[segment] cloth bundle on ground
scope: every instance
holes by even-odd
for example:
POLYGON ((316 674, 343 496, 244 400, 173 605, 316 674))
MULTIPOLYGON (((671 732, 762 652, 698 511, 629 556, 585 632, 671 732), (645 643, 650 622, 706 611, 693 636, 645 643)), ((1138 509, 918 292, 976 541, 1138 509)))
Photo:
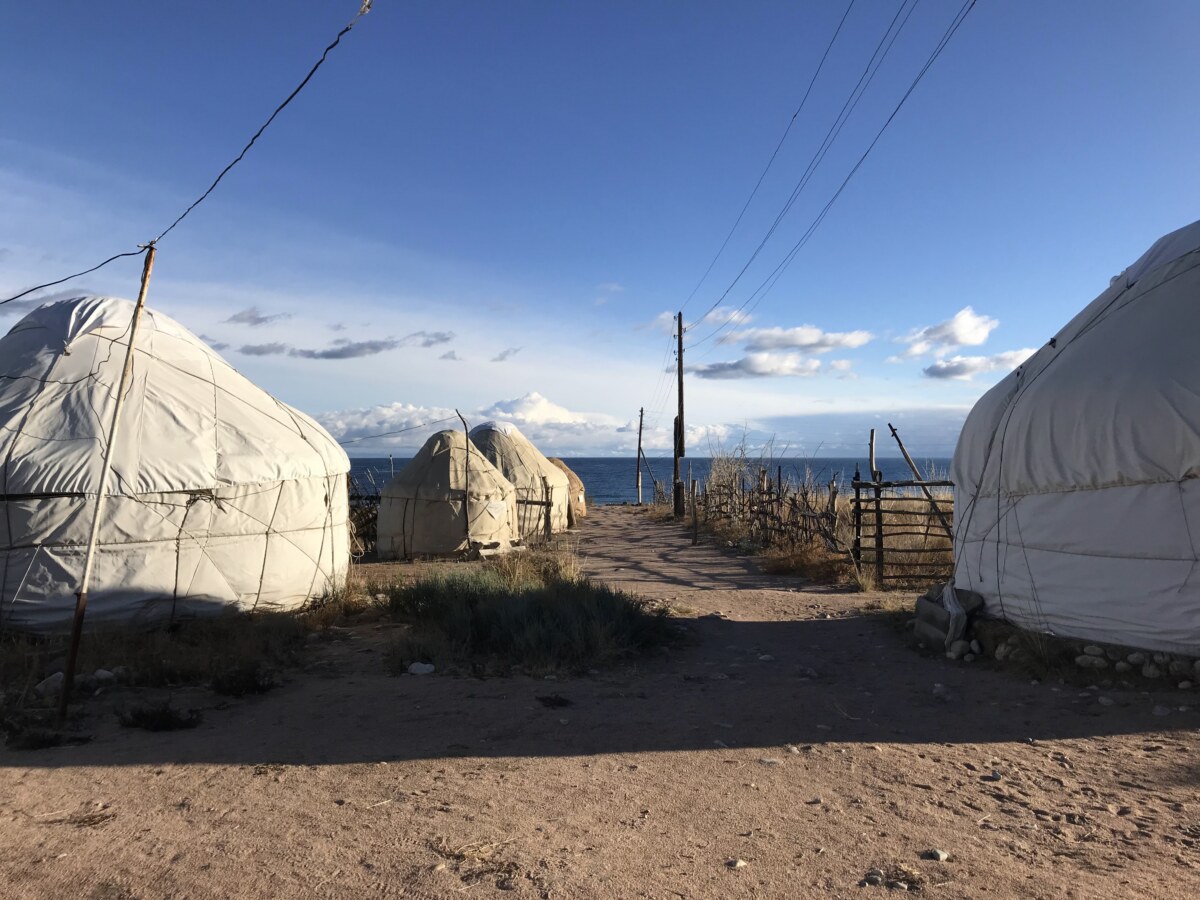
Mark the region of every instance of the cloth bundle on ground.
POLYGON ((587 516, 585 487, 579 476, 561 459, 556 457, 551 457, 547 460, 567 476, 569 484, 568 525, 573 528, 580 524, 579 520, 587 516))
POLYGON ((984 595, 987 613, 1032 630, 1098 642, 1189 654, 1200 652, 1200 360, 1195 337, 1200 323, 1200 225, 1199 221, 1161 239, 1045 345, 977 402, 963 428, 951 467, 955 488, 955 585, 984 595))
POLYGON ((486 422, 470 430, 470 439, 489 461, 498 468, 517 491, 518 530, 522 539, 533 540, 546 536, 546 508, 543 504, 548 493, 550 505, 549 525, 552 534, 568 529, 569 482, 566 475, 557 468, 511 423, 486 422))
MULTIPOLYGON (((108 502, 100 530, 87 611, 88 626, 119 623, 136 626, 226 610, 279 610, 293 608, 343 583, 349 566, 347 455, 320 425, 253 385, 192 333, 162 313, 147 309, 140 324, 118 440, 113 449, 108 502)), ((83 297, 46 304, 19 321, 0 342, 0 628, 52 633, 70 627, 101 476, 102 462, 128 343, 134 304, 118 298, 83 297)))
POLYGON ((415 556, 455 554, 476 547, 502 550, 509 549, 517 538, 516 489, 459 430, 444 430, 431 436, 412 460, 383 488, 378 516, 377 551, 381 559, 411 558, 415 556))
POLYGON ((954 643, 964 640, 970 618, 984 608, 984 598, 975 592, 956 589, 952 583, 932 587, 916 601, 914 632, 918 638, 936 647, 942 646, 949 651, 954 643))

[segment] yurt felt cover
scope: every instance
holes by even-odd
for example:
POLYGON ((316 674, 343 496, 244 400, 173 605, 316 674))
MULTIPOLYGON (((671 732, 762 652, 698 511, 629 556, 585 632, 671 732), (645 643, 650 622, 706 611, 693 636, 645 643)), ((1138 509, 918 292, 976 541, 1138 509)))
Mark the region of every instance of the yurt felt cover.
POLYGON ((542 501, 544 493, 543 478, 549 483, 551 495, 551 532, 559 532, 568 529, 568 511, 569 483, 567 477, 546 458, 515 426, 508 423, 486 422, 471 430, 470 438, 482 453, 500 470, 516 489, 518 503, 517 510, 520 533, 523 538, 532 539, 544 534, 545 507, 520 503, 521 500, 542 501))
MULTIPOLYGON (((160 312, 148 308, 141 320, 118 441, 113 451, 108 503, 101 525, 87 612, 87 624, 142 624, 225 610, 278 610, 296 607, 344 581, 349 562, 346 454, 316 422, 259 389, 189 331, 160 312)), ((134 306, 129 300, 83 297, 51 303, 30 313, 0 339, 0 628, 41 632, 66 629, 73 612, 134 306)))
POLYGON ((384 559, 453 554, 468 549, 471 543, 509 548, 517 536, 516 489, 459 430, 445 430, 432 435, 414 457, 383 489, 378 517, 377 553, 384 559))
POLYGON ((548 461, 565 474, 568 478, 570 495, 568 507, 571 527, 577 526, 579 520, 587 516, 585 486, 579 477, 562 459, 555 457, 549 457, 548 461))
POLYGON ((979 400, 965 423, 951 467, 955 488, 955 584, 984 595, 987 612, 1025 627, 1064 636, 1190 654, 1200 651, 1200 405, 1200 356, 1194 339, 1200 324, 1200 222, 1161 239, 1040 350, 979 400))

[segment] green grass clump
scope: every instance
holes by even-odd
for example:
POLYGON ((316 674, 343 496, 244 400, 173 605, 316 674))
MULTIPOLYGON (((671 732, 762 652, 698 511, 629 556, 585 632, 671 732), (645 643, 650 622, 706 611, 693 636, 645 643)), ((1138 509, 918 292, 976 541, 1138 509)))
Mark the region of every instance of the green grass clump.
POLYGON ((438 574, 411 584, 391 587, 386 605, 391 616, 412 626, 410 632, 397 642, 389 656, 393 669, 400 670, 412 662, 450 661, 492 671, 517 668, 533 674, 581 670, 609 663, 665 645, 677 634, 665 608, 657 608, 638 598, 595 583, 570 570, 565 574, 551 563, 506 559, 503 563, 479 569, 438 574))

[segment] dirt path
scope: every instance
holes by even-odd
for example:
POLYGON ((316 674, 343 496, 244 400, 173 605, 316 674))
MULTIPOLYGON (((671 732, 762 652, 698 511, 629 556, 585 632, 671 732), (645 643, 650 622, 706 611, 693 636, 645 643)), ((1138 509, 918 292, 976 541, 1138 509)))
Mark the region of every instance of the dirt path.
POLYGON ((6 897, 413 897, 498 896, 576 898, 870 897, 886 888, 857 886, 870 867, 918 871, 924 894, 940 897, 1193 897, 1200 877, 1200 722, 1189 695, 1107 692, 1111 707, 1075 687, 1027 682, 983 664, 924 659, 909 648, 888 617, 860 612, 871 596, 807 589, 801 582, 762 575, 752 565, 627 508, 606 508, 591 516, 579 542, 586 568, 600 579, 690 609, 691 642, 651 660, 571 681, 386 676, 380 659, 388 626, 362 626, 337 643, 314 646, 309 671, 271 694, 207 711, 200 729, 158 735, 118 730, 102 701, 95 701, 92 744, 33 753, 0 752, 0 891, 6 897), (919 859, 933 847, 951 854, 946 863, 919 859), (549 708, 537 699, 554 694, 571 705, 549 708))

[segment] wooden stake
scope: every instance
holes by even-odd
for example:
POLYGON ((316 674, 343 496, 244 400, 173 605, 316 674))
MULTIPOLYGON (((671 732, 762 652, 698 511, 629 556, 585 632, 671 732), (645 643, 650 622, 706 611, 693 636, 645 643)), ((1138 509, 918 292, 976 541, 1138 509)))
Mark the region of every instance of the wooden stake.
POLYGON ((691 480, 692 527, 693 532, 692 541, 693 546, 698 544, 698 516, 697 493, 697 483, 691 480))
MULTIPOLYGON (((949 537, 953 540, 953 532, 950 524, 946 518, 932 494, 926 485, 921 484, 921 488, 925 496, 929 501, 939 521, 949 537)), ((905 460, 913 473, 916 480, 920 482, 924 480, 918 468, 906 449, 896 429, 888 422, 889 428, 898 445, 905 460)))
POLYGON ((684 328, 682 311, 677 314, 677 371, 678 393, 678 411, 675 423, 675 446, 673 480, 674 506, 675 519, 682 518, 685 513, 685 497, 680 468, 680 458, 685 455, 684 385, 683 351, 684 353, 683 340, 684 328))
POLYGON ((638 506, 642 506, 642 476, 641 471, 642 441, 644 412, 644 408, 639 408, 639 415, 638 441, 637 450, 636 501, 638 506))
POLYGON ((121 413, 132 373, 136 337, 145 302, 156 251, 152 243, 147 248, 138 296, 131 319, 127 349, 120 379, 104 455, 82 575, 75 608, 67 660, 58 713, 60 722, 65 721, 73 682, 99 531, 108 497, 108 486, 112 465, 112 455, 120 433, 121 413))
POLYGON ((870 429, 869 444, 869 458, 870 480, 874 482, 881 480, 876 461, 876 433, 874 428, 870 429))

